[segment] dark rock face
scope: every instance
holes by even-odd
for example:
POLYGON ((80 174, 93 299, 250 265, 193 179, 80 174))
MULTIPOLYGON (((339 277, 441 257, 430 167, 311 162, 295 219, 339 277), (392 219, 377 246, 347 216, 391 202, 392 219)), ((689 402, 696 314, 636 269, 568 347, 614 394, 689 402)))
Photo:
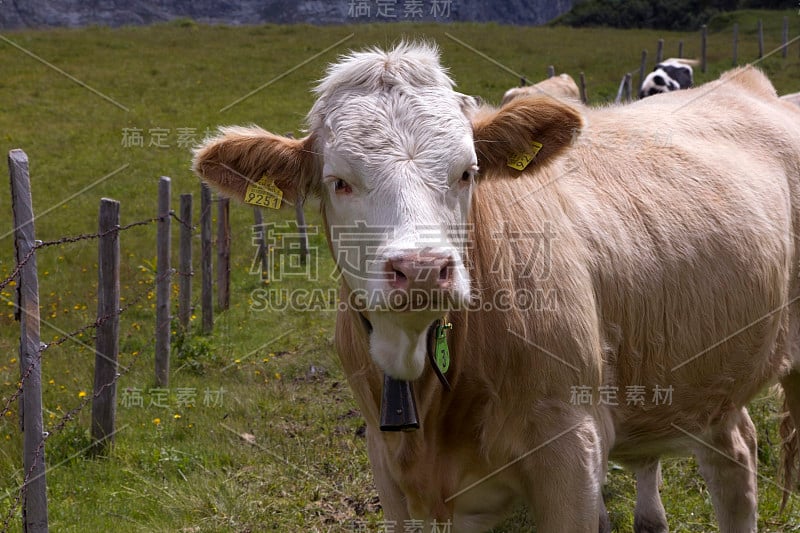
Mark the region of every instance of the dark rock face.
POLYGON ((189 18, 199 22, 232 24, 293 23, 327 24, 369 22, 428 21, 453 22, 457 21, 494 22, 523 25, 542 24, 570 10, 574 0, 244 0, 240 1, 224 0, 0 0, 0 28, 78 27, 92 24, 108 26, 137 25, 168 21, 177 18, 189 18))

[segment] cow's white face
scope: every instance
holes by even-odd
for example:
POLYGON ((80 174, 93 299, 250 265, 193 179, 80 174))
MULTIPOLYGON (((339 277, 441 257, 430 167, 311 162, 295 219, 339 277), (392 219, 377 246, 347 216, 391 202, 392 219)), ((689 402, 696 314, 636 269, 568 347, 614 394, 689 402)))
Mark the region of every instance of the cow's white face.
POLYGON ((420 375, 425 365, 427 328, 453 305, 465 305, 470 296, 468 275, 464 265, 463 246, 472 186, 478 168, 470 124, 462 109, 464 98, 449 87, 419 88, 393 86, 381 91, 364 94, 346 89, 326 98, 326 109, 317 145, 322 151, 322 194, 334 258, 353 293, 352 301, 373 325, 370 343, 372 357, 390 376, 412 380, 420 375))
POLYGON ((518 98, 498 110, 477 110, 473 99, 453 91, 453 83, 439 63, 438 51, 430 45, 402 44, 387 52, 376 50, 352 54, 331 66, 316 90, 318 98, 308 115, 309 135, 303 139, 288 139, 257 128, 222 128, 220 136, 207 140, 195 152, 194 169, 202 178, 227 195, 243 199, 249 185, 265 176, 273 180, 289 200, 307 190, 321 196, 334 257, 353 295, 351 301, 371 324, 370 350, 373 360, 391 377, 409 380, 419 377, 424 368, 428 327, 452 308, 465 305, 470 297, 470 281, 464 265, 468 215, 474 179, 480 162, 482 173, 518 177, 520 172, 508 168, 509 157, 527 153, 533 142, 541 148, 532 167, 541 165, 568 146, 581 124, 580 113, 571 105, 543 95, 518 98))

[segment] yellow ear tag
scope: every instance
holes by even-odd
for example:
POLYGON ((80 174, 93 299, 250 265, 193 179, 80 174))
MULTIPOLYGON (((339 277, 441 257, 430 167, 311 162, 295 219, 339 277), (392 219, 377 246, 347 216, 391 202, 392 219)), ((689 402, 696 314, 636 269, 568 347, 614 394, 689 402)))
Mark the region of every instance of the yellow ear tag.
POLYGON ((283 191, 276 186, 273 180, 264 175, 257 183, 250 183, 246 190, 244 202, 250 204, 260 206, 271 209, 279 209, 281 205, 283 195, 283 191))
POLYGON ((541 143, 532 140, 530 149, 522 153, 510 155, 507 161, 507 166, 520 171, 524 170, 536 156, 543 146, 541 143))

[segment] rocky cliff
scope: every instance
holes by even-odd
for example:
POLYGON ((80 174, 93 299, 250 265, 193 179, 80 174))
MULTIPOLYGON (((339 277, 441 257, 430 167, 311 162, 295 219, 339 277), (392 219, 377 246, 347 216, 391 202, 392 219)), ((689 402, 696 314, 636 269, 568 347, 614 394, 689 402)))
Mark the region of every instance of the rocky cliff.
POLYGON ((241 1, 217 0, 0 0, 0 28, 77 27, 91 25, 119 26, 147 24, 188 17, 199 22, 232 24, 293 23, 328 24, 368 22, 423 21, 453 22, 458 21, 495 22, 524 25, 542 24, 568 11, 572 6, 573 0, 316 0, 245 0, 241 1))

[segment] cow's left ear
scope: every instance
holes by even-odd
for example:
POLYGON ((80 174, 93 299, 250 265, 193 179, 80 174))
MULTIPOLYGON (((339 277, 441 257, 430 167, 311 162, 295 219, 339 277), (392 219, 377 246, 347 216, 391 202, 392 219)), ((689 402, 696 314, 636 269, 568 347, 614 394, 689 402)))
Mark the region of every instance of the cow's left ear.
POLYGON ((519 174, 522 170, 532 168, 546 163, 569 147, 582 128, 583 121, 579 110, 570 104, 545 95, 531 95, 514 99, 498 110, 482 110, 472 116, 474 142, 480 168, 484 171, 500 171, 503 175, 511 173, 519 174))
POLYGON ((317 166, 317 159, 314 153, 312 136, 297 139, 276 135, 257 127, 222 127, 218 136, 206 140, 194 152, 193 169, 205 182, 222 194, 243 201, 248 188, 266 179, 280 189, 283 198, 292 202, 299 196, 305 195, 313 180, 317 166))

